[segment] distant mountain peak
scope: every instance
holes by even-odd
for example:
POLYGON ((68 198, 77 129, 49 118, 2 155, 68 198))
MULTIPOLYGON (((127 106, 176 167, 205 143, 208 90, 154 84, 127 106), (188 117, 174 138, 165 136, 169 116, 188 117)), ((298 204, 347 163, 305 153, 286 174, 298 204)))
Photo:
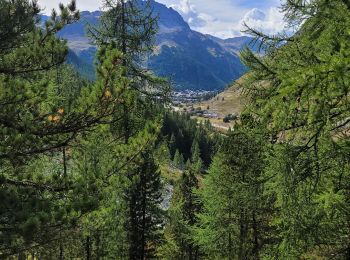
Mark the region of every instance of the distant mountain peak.
MULTIPOLYGON (((154 53, 149 58, 148 65, 157 75, 167 77, 172 81, 176 89, 194 89, 211 90, 222 89, 245 73, 246 69, 239 59, 238 53, 249 40, 246 36, 224 40, 218 38, 210 35, 206 35, 192 30, 182 17, 175 9, 166 6, 155 1, 152 1, 154 14, 159 17, 159 31, 156 38, 156 44, 154 53)), ((92 62, 96 49, 91 45, 89 40, 85 34, 85 28, 86 24, 97 25, 102 12, 98 11, 91 12, 83 11, 79 22, 66 27, 58 35, 68 41, 69 46, 73 52, 70 61, 74 64, 89 64, 93 66, 92 62)))

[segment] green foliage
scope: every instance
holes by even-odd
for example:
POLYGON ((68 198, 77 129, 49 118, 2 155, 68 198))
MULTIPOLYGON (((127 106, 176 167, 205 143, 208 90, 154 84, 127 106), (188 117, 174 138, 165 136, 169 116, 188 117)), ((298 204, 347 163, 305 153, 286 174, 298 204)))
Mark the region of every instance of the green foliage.
POLYGON ((182 114, 173 112, 173 113, 165 113, 164 120, 162 130, 162 134, 166 137, 169 143, 169 150, 173 159, 177 148, 183 156, 185 161, 190 160, 192 156, 193 148, 192 150, 193 143, 197 143, 200 149, 196 151, 200 153, 200 159, 202 160, 204 168, 210 165, 212 157, 216 150, 217 144, 219 139, 218 134, 213 133, 210 123, 208 121, 204 124, 198 124, 197 120, 193 120, 186 113, 182 114))
MULTIPOLYGON (((60 14, 53 11, 51 19, 46 22, 44 28, 40 27, 37 19, 39 10, 35 3, 22 0, 0 2, 1 21, 0 30, 1 44, 0 55, 0 137, 2 141, 0 145, 0 176, 1 181, 0 194, 0 258, 6 258, 21 252, 30 253, 40 258, 49 259, 102 257, 129 256, 128 235, 124 225, 128 215, 128 204, 123 197, 132 184, 126 173, 134 171, 142 164, 142 155, 158 138, 160 131, 159 105, 149 98, 133 88, 134 79, 126 75, 127 66, 123 66, 125 55, 116 49, 115 43, 104 45, 99 50, 96 82, 88 82, 81 79, 70 67, 63 65, 67 52, 67 44, 54 36, 64 25, 78 20, 79 14, 75 9, 75 1, 67 6, 59 5, 60 14), (128 133, 128 143, 122 141, 125 115, 125 107, 129 107, 128 116, 133 130, 128 133)), ((153 78, 157 85, 163 82, 153 78)))
POLYGON ((151 7, 151 1, 140 1, 132 0, 128 1, 122 0, 111 1, 107 0, 103 2, 103 9, 105 9, 98 26, 89 28, 90 37, 97 46, 104 46, 113 43, 115 48, 121 51, 123 55, 123 65, 126 69, 125 74, 132 79, 132 88, 149 97, 167 99, 170 89, 166 81, 153 75, 140 65, 147 55, 153 51, 155 33, 157 33, 157 18, 151 7))
POLYGON ((191 149, 191 153, 192 157, 191 160, 194 168, 199 172, 202 170, 203 166, 203 162, 201 158, 200 148, 197 140, 195 139, 192 145, 191 149))
POLYGON ((196 259, 200 257, 199 248, 194 243, 192 236, 192 229, 197 223, 197 219, 196 214, 200 211, 200 206, 194 193, 194 189, 197 189, 199 186, 195 170, 190 167, 185 171, 184 171, 180 180, 176 184, 171 202, 171 206, 168 212, 168 221, 164 231, 164 244, 159 249, 159 255, 164 259, 196 259))
POLYGON ((129 259, 142 259, 154 257, 156 249, 160 242, 161 236, 161 231, 163 223, 163 213, 160 207, 160 204, 162 200, 160 173, 158 167, 155 163, 149 150, 142 154, 142 161, 136 173, 132 179, 133 182, 131 187, 127 192, 127 201, 129 204, 129 212, 126 224, 126 229, 128 233, 129 249, 129 259))
POLYGON ((129 1, 120 0, 114 1, 107 0, 103 2, 103 7, 105 11, 101 17, 99 25, 94 27, 89 28, 90 37, 102 50, 107 46, 120 51, 122 55, 120 65, 123 65, 123 75, 130 81, 125 88, 129 96, 128 98, 131 102, 122 103, 122 109, 118 112, 123 115, 123 120, 117 123, 116 127, 124 132, 124 142, 128 143, 130 136, 142 127, 144 122, 143 117, 150 117, 146 111, 152 112, 154 109, 146 106, 160 101, 167 102, 168 96, 170 90, 167 82, 163 79, 156 77, 140 65, 142 61, 153 48, 153 42, 156 32, 157 20, 154 16, 150 7, 150 1, 142 2, 133 0, 129 1), (147 115, 142 115, 140 111, 145 112, 147 115))
POLYGON ((174 154, 175 156, 177 146, 175 137, 174 133, 172 133, 170 139, 169 143, 169 147, 171 158, 174 158, 174 154))
POLYGON ((181 170, 184 170, 185 164, 183 155, 178 151, 180 150, 176 150, 174 157, 174 158, 173 162, 176 167, 181 170))
POLYGON ((288 23, 299 25, 298 32, 292 36, 266 36, 253 29, 247 30, 261 39, 264 57, 245 50, 241 56, 250 70, 243 85, 250 99, 247 109, 240 115, 240 123, 225 135, 214 134, 209 122, 200 125, 188 115, 166 112, 162 103, 167 95, 164 81, 142 71, 137 61, 150 50, 155 29, 155 19, 148 8, 149 2, 123 1, 105 1, 106 11, 100 29, 92 30, 100 47, 97 56, 95 83, 82 80, 72 68, 63 64, 67 54, 67 44, 54 36, 65 25, 73 22, 80 17, 73 2, 67 6, 60 5, 60 15, 53 11, 51 19, 41 29, 38 25, 38 6, 25 0, 0 1, 0 258, 33 256, 42 259, 140 259, 160 257, 168 259, 349 259, 350 205, 349 183, 350 179, 349 104, 349 50, 350 4, 344 0, 330 1, 326 0, 312 1, 289 0, 283 5, 288 23), (174 187, 166 223, 161 207, 163 183, 158 165, 169 168, 172 159, 182 175, 174 187), (210 165, 207 175, 204 170, 210 165))
POLYGON ((288 23, 299 26, 298 32, 291 36, 282 35, 270 37, 250 28, 246 30, 263 41, 262 47, 266 53, 265 57, 260 57, 247 50, 242 53, 243 60, 251 70, 244 84, 245 89, 250 98, 250 106, 245 116, 248 121, 257 123, 269 131, 273 145, 267 160, 266 174, 268 178, 266 182, 266 193, 276 198, 275 206, 279 213, 272 219, 280 242, 271 248, 267 258, 300 259, 345 259, 349 257, 349 243, 345 241, 349 220, 349 196, 347 187, 349 162, 344 155, 348 154, 349 104, 349 41, 350 11, 348 1, 329 1, 325 0, 309 1, 289 0, 283 6, 288 23))
POLYGON ((241 130, 231 134, 223 144, 218 153, 215 157, 207 175, 203 182, 203 187, 196 192, 204 210, 198 214, 199 222, 198 227, 194 227, 194 238, 196 243, 204 253, 207 259, 259 259, 262 255, 262 250, 266 244, 265 239, 265 233, 268 228, 268 218, 272 211, 269 204, 269 197, 264 195, 261 180, 263 178, 264 160, 264 147, 258 132, 250 133, 241 130))
POLYGON ((305 22, 301 24, 298 33, 289 38, 282 39, 277 43, 278 39, 265 39, 269 54, 261 59, 248 50, 242 53, 243 60, 252 70, 245 85, 250 91, 252 100, 260 114, 264 124, 268 124, 271 131, 288 133, 287 139, 297 139, 302 145, 311 146, 318 140, 321 135, 328 135, 339 130, 348 123, 349 102, 347 102, 349 87, 349 76, 347 64, 349 63, 349 11, 342 1, 314 1, 304 7, 297 7, 293 3, 298 1, 289 1, 285 8, 289 9, 289 17, 312 10, 313 14, 305 15, 305 22), (280 45, 284 40, 285 44, 280 45))
POLYGON ((89 28, 90 35, 95 42, 100 46, 110 42, 112 39, 116 44, 116 48, 120 50, 132 60, 133 58, 146 52, 151 52, 153 47, 153 38, 157 31, 157 18, 153 13, 150 1, 139 2, 134 0, 129 1, 121 0, 114 1, 106 0, 104 3, 103 7, 105 11, 102 16, 99 26, 89 28), (137 39, 142 39, 139 41, 135 40, 137 39))

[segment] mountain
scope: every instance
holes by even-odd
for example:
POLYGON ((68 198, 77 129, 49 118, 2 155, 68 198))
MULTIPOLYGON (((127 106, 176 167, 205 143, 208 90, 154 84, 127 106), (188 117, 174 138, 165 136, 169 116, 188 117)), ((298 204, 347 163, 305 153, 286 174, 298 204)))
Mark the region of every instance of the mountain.
POLYGON ((240 60, 238 55, 225 49, 219 42, 208 36, 192 30, 179 14, 173 9, 160 4, 156 4, 154 9, 156 13, 159 13, 159 31, 157 36, 155 53, 150 58, 148 67, 152 68, 157 75, 170 77, 177 89, 183 88, 190 89, 203 89, 207 90, 222 89, 229 83, 241 76, 246 71, 240 60))
POLYGON ((96 52, 96 48, 88 48, 90 49, 80 51, 78 56, 75 51, 71 50, 69 50, 67 57, 67 61, 68 63, 73 65, 78 73, 87 79, 93 81, 95 78, 95 69, 93 65, 94 63, 93 58, 96 52))
POLYGON ((255 52, 258 52, 259 43, 257 43, 253 41, 254 39, 250 37, 246 36, 243 36, 225 39, 221 39, 214 36, 208 35, 206 35, 214 41, 218 43, 226 50, 237 54, 238 53, 246 46, 247 46, 255 52))
MULTIPOLYGON (((148 67, 153 70, 155 74, 169 78, 176 89, 191 89, 214 90, 222 89, 230 83, 245 73, 246 69, 240 60, 238 53, 251 39, 247 37, 241 37, 223 40, 210 35, 206 35, 192 30, 179 13, 172 8, 169 8, 162 4, 152 1, 155 15, 159 15, 159 31, 156 37, 156 46, 154 52, 148 59, 148 67)), ((79 69, 81 70, 81 64, 83 64, 84 71, 91 75, 94 57, 96 48, 90 44, 88 39, 85 34, 85 28, 87 24, 97 25, 101 15, 101 11, 89 12, 85 11, 81 13, 81 20, 74 24, 66 26, 58 35, 67 40, 71 52, 69 61, 79 69), (90 65, 90 69, 85 66, 90 65)))

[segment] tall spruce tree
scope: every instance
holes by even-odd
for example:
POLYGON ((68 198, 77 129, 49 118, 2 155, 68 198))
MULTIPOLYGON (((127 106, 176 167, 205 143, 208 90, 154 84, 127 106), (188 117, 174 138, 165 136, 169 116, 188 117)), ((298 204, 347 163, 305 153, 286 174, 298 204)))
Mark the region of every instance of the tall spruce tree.
POLYGON ((176 151, 176 141, 174 133, 173 135, 172 133, 170 139, 169 143, 169 147, 171 158, 171 159, 175 159, 174 158, 176 151))
POLYGON ((192 237, 191 228, 197 224, 197 218, 196 214, 200 211, 200 206, 196 196, 194 193, 194 190, 199 188, 198 180, 196 175, 199 174, 201 169, 197 165, 193 166, 190 165, 188 169, 183 173, 181 181, 179 186, 182 197, 183 204, 181 208, 182 214, 181 219, 185 222, 187 231, 184 233, 185 244, 182 245, 184 250, 183 255, 186 258, 191 259, 199 259, 199 248, 195 244, 192 237))
MULTIPOLYGON (((104 12, 98 27, 90 28, 90 34, 93 40, 100 46, 112 43, 115 49, 118 49, 123 55, 122 64, 125 69, 123 74, 129 79, 130 83, 125 90, 129 93, 130 102, 123 104, 123 108, 119 111, 123 116, 123 121, 114 125, 115 132, 123 131, 124 135, 124 140, 127 145, 130 141, 130 138, 147 124, 147 122, 155 120, 156 114, 155 108, 153 104, 166 99, 168 88, 165 81, 154 76, 144 66, 144 60, 148 54, 152 51, 154 38, 157 28, 157 19, 151 7, 151 1, 127 1, 121 0, 111 1, 107 0, 103 2, 104 12)), ((145 185, 152 185, 149 183, 159 181, 156 173, 146 173, 150 176, 145 176, 144 170, 152 170, 150 169, 140 169, 151 163, 148 159, 154 161, 150 158, 144 158, 145 162, 140 162, 140 165, 135 164, 128 169, 127 175, 129 179, 129 183, 125 188, 125 193, 129 195, 124 198, 125 205, 129 208, 125 211, 125 221, 124 225, 127 227, 128 243, 130 249, 128 253, 129 258, 134 259, 142 259, 151 255, 154 248, 156 239, 151 240, 150 236, 156 233, 150 230, 156 226, 150 226, 149 221, 157 221, 157 217, 153 215, 142 216, 147 220, 141 220, 140 212, 138 208, 140 204, 147 208, 148 201, 143 201, 145 196, 156 196, 156 194, 142 194, 138 193, 138 188, 142 188, 143 181, 145 185), (144 227, 143 232, 138 226, 143 221, 148 223, 142 223, 148 227, 144 227), (142 231, 145 237, 141 240, 138 232, 142 231), (148 178, 154 178, 154 180, 148 178)), ((151 214, 148 208, 146 214, 151 214)))
POLYGON ((176 150, 174 157, 173 164, 174 162, 175 167, 176 167, 181 170, 184 170, 185 164, 183 155, 178 151, 180 150, 176 150))
POLYGON ((153 159, 152 154, 143 152, 141 165, 139 166, 137 174, 133 179, 134 184, 131 187, 127 192, 126 196, 129 203, 129 212, 126 227, 128 233, 129 245, 129 259, 147 259, 155 257, 155 254, 157 246, 160 242, 160 238, 163 221, 163 213, 160 207, 160 204, 162 200, 162 187, 159 170, 153 159))
POLYGON ((203 162, 201 158, 201 153, 199 145, 197 140, 195 139, 193 142, 191 149, 191 160, 194 168, 195 166, 196 170, 200 172, 202 170, 203 166, 203 162))

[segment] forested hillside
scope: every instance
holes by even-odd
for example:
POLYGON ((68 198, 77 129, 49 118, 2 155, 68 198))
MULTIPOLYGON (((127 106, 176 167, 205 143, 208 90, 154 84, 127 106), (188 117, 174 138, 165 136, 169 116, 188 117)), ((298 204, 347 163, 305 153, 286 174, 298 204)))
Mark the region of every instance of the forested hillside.
POLYGON ((232 129, 224 133, 217 133, 209 121, 197 122, 187 114, 172 111, 169 81, 156 76, 140 65, 140 60, 153 51, 158 22, 148 0, 140 7, 137 0, 104 1, 101 24, 91 27, 91 40, 97 46, 95 80, 86 80, 66 62, 71 58, 67 44, 57 37, 65 26, 76 22, 81 18, 75 2, 58 7, 46 21, 40 21, 40 8, 37 3, 26 0, 0 0, 0 259, 214 259, 350 259, 350 143, 349 136, 350 114, 350 2, 346 0, 288 0, 282 5, 286 21, 298 31, 294 34, 266 35, 247 26, 246 31, 261 42, 261 54, 247 48, 241 52, 241 59, 250 70, 240 83, 246 104, 232 129))

